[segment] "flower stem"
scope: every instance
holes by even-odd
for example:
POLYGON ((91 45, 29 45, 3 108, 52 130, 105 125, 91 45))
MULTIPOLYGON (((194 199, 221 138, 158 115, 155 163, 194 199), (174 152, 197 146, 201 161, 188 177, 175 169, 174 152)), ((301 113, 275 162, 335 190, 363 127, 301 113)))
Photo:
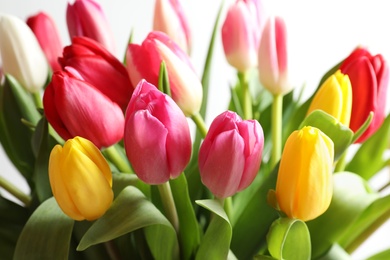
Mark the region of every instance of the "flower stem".
POLYGON ((43 105, 41 96, 39 90, 38 92, 32 93, 32 96, 36 107, 39 108, 43 108, 43 105))
POLYGON ((233 208, 232 201, 232 197, 227 197, 224 202, 224 209, 230 221, 231 217, 231 216, 233 208))
POLYGON ((27 206, 29 206, 31 202, 31 197, 28 195, 19 190, 17 187, 1 176, 0 177, 0 187, 1 187, 12 195, 16 198, 22 202, 27 206))
POLYGON ((283 95, 279 94, 275 94, 272 106, 272 118, 271 122, 272 134, 272 144, 273 144, 270 161, 270 166, 272 170, 274 167, 280 159, 281 155, 282 147, 282 119, 283 99, 283 95))
POLYGON ((171 189, 169 182, 165 182, 165 183, 158 185, 158 188, 166 215, 166 216, 173 226, 177 233, 178 235, 179 229, 179 222, 176 208, 171 189))
POLYGON ((344 171, 346 164, 346 158, 347 152, 345 151, 340 157, 335 167, 335 168, 334 172, 339 172, 344 171))
POLYGON ((242 92, 242 102, 244 117, 245 120, 254 118, 253 117, 252 104, 251 94, 250 93, 247 73, 238 72, 238 77, 239 79, 242 92))
POLYGON ((123 160, 123 158, 119 153, 115 146, 114 145, 105 149, 103 152, 110 161, 117 167, 120 172, 127 173, 131 173, 133 172, 127 160, 123 160))
POLYGON ((203 138, 206 136, 207 132, 208 131, 205 123, 203 118, 202 117, 198 112, 191 117, 192 121, 193 120, 201 134, 203 138))

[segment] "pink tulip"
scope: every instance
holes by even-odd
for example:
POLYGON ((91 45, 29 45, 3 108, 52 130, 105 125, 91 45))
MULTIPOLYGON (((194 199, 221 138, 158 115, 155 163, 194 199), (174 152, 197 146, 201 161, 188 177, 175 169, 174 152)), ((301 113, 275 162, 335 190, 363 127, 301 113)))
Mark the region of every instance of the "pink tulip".
POLYGON ((199 170, 203 184, 218 198, 225 198, 234 195, 235 193, 244 189, 250 185, 258 172, 260 166, 264 142, 263 131, 259 123, 255 120, 242 120, 235 112, 227 111, 221 114, 214 119, 206 136, 199 150, 199 170))
POLYGON ((72 5, 68 3, 66 15, 67 24, 70 37, 72 38, 76 36, 84 36, 95 40, 103 45, 109 51, 115 55, 115 46, 113 33, 108 23, 108 21, 100 5, 96 1, 92 0, 76 0, 72 5))
POLYGON ((222 27, 222 39, 225 55, 229 63, 239 71, 244 72, 252 68, 257 66, 257 55, 264 14, 260 6, 260 2, 256 0, 237 0, 236 3, 232 4, 229 9, 222 27))
POLYGON ((108 147, 120 141, 123 137, 124 119, 123 113, 119 106, 91 85, 81 79, 77 72, 71 68, 66 68, 66 71, 58 71, 54 73, 51 81, 44 93, 43 99, 44 111, 48 121, 59 135, 65 140, 79 136, 83 137, 91 141, 100 149, 104 147, 108 147))
POLYGON ((202 100, 203 91, 201 83, 194 70, 188 55, 180 49, 177 44, 170 39, 167 35, 161 32, 154 31, 148 34, 147 38, 143 41, 142 45, 134 44, 129 44, 127 52, 127 69, 133 85, 137 85, 140 80, 144 79, 157 87, 161 61, 165 61, 168 73, 172 98, 182 110, 186 116, 191 116, 199 112, 202 100))
POLYGON ((125 122, 125 131, 124 142, 127 156, 135 172, 140 179, 146 183, 151 184, 161 184, 166 182, 171 178, 175 178, 180 175, 188 163, 191 155, 191 140, 189 128, 187 121, 183 113, 171 98, 161 92, 154 86, 144 80, 141 80, 135 90, 127 108, 125 122))
POLYGON ((57 27, 53 19, 44 12, 40 12, 35 15, 28 18, 26 22, 31 29, 35 35, 53 71, 61 70, 61 67, 57 58, 61 56, 63 47, 57 27))
POLYGON ((164 32, 182 48, 185 52, 190 53, 191 47, 191 32, 189 24, 186 16, 181 4, 179 0, 156 0, 154 13, 153 30, 158 31, 164 32))
POLYGON ((362 143, 376 131, 381 125, 385 117, 385 112, 387 92, 389 81, 389 68, 387 63, 381 54, 373 56, 364 48, 357 48, 343 61, 340 67, 341 71, 349 76, 351 83, 353 96, 351 118, 350 127, 353 131, 357 131, 367 118, 370 112, 373 111, 374 115, 373 119, 369 127, 357 141, 357 143, 362 143))
POLYGON ((63 55, 59 60, 63 68, 68 67, 72 67, 80 74, 82 78, 116 103, 125 111, 133 91, 133 85, 132 85, 125 66, 109 52, 104 47, 104 46, 93 40, 86 37, 73 37, 71 45, 64 48, 63 55))
POLYGON ((285 94, 292 90, 292 86, 289 81, 288 77, 287 34, 286 27, 283 19, 279 17, 270 17, 265 25, 260 42, 258 54, 258 62, 259 76, 261 84, 273 94, 285 94))

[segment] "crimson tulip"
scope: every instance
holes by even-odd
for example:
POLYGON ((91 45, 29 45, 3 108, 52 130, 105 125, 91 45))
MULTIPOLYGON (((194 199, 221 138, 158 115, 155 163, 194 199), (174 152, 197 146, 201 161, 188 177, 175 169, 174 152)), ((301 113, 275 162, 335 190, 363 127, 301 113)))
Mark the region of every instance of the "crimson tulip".
POLYGON ((130 101, 126 113, 124 142, 127 156, 135 172, 140 179, 146 183, 151 184, 161 184, 166 182, 171 178, 175 178, 180 175, 190 160, 191 152, 191 138, 188 123, 183 113, 173 100, 167 95, 161 92, 153 85, 142 79, 136 88, 130 101))
POLYGON ((49 63, 53 71, 60 70, 61 68, 60 64, 58 63, 58 59, 61 55, 63 46, 59 33, 58 29, 54 21, 50 16, 43 12, 40 12, 37 14, 29 17, 26 22, 31 29, 35 35, 49 63))
POLYGON ((127 69, 133 85, 137 85, 140 80, 144 79, 157 87, 161 62, 165 61, 168 73, 172 98, 182 110, 186 116, 191 116, 199 112, 202 100, 203 92, 201 83, 194 70, 191 62, 187 54, 172 40, 164 33, 155 31, 148 34, 148 35, 141 45, 135 44, 129 44, 127 52, 127 69))
POLYGON ((353 131, 357 131, 367 118, 370 112, 374 112, 373 120, 368 128, 357 141, 359 143, 363 142, 375 132, 381 125, 385 117, 385 111, 387 94, 387 90, 389 82, 389 68, 387 62, 380 53, 374 56, 365 48, 359 47, 352 52, 341 64, 340 69, 343 73, 349 76, 352 86, 353 99, 350 126, 353 131))
POLYGON ((244 189, 250 185, 258 172, 260 166, 264 142, 263 130, 259 123, 255 120, 242 120, 235 112, 227 111, 221 114, 214 119, 206 136, 200 148, 198 161, 201 178, 204 185, 218 198, 225 198, 234 195, 235 193, 244 189))
POLYGON ((64 48, 63 53, 63 57, 60 58, 59 61, 63 68, 68 67, 74 68, 81 76, 85 81, 89 83, 119 105, 124 112, 133 92, 133 85, 132 85, 125 66, 99 43, 86 37, 74 37, 72 40, 72 44, 64 48))
POLYGON ((119 106, 90 84, 82 80, 75 70, 68 67, 66 71, 58 71, 54 73, 51 80, 44 93, 43 99, 44 111, 47 119, 57 133, 65 140, 78 136, 83 137, 91 141, 100 149, 104 147, 108 147, 120 141, 123 137, 124 117, 123 113, 119 106))

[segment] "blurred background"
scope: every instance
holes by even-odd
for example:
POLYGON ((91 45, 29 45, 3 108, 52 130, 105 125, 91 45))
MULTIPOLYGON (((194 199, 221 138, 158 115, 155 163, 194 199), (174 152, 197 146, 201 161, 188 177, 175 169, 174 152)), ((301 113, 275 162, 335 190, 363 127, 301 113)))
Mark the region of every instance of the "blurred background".
MULTIPOLYGON (((268 14, 282 15, 287 25, 289 48, 288 52, 290 70, 293 82, 296 87, 306 86, 304 95, 307 97, 311 95, 325 72, 347 56, 357 46, 366 46, 372 54, 380 53, 390 62, 390 17, 387 1, 377 0, 368 1, 364 0, 322 1, 297 0, 293 1, 283 0, 263 0, 264 6, 268 14)), ((96 0, 103 7, 114 33, 117 49, 116 57, 122 61, 131 30, 134 30, 134 42, 140 43, 152 28, 155 0, 132 1, 106 0, 96 0)), ((195 1, 181 0, 191 25, 193 40, 191 58, 197 72, 201 76, 213 25, 221 2, 221 0, 199 0, 195 1)), ((212 75, 209 96, 209 108, 206 120, 207 125, 217 115, 226 110, 230 97, 229 86, 236 82, 236 71, 227 63, 223 51, 220 34, 218 34, 212 69, 212 75)), ((69 45, 70 41, 66 25, 66 9, 68 2, 73 3, 73 0, 57 0, 53 1, 41 0, 0 0, 0 12, 15 15, 24 20, 40 11, 44 11, 54 19, 57 24, 64 46, 69 45)), ((353 254, 353 259, 361 260, 374 253, 390 247, 390 241, 387 236, 390 232, 390 223, 389 221, 353 254)), ((6 156, 0 145, 0 175, 10 180, 27 192, 27 186, 6 156)), ((382 174, 372 180, 372 186, 378 185, 382 181, 388 181, 390 169, 386 169, 382 174)), ((225 0, 225 10, 229 3, 235 0, 225 0)), ((222 12, 222 21, 225 16, 222 12)), ((389 103, 386 110, 389 111, 389 103)), ((1 189, 1 193, 7 196, 1 189)))

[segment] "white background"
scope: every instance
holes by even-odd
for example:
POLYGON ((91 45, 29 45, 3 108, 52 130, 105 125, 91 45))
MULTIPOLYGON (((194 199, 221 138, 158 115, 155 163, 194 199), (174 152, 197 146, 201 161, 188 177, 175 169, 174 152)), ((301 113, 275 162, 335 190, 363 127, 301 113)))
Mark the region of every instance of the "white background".
MULTIPOLYGON (((323 74, 330 68, 344 58, 358 45, 366 46, 373 54, 382 53, 386 59, 390 61, 390 15, 387 1, 377 0, 312 1, 297 0, 293 1, 283 0, 263 1, 269 14, 276 14, 282 16, 286 21, 288 33, 290 62, 290 68, 296 87, 306 83, 307 89, 306 96, 310 95, 318 83, 323 74)), ((123 1, 115 0, 101 0, 99 2, 105 11, 114 32, 118 52, 116 56, 122 59, 131 29, 135 30, 134 41, 140 43, 151 29, 154 5, 154 0, 123 1)), ((202 70, 210 35, 220 2, 216 0, 203 0, 191 1, 181 0, 191 23, 193 38, 192 60, 200 76, 202 70)), ((229 98, 229 84, 235 83, 235 71, 226 63, 221 43, 218 36, 214 62, 212 68, 212 77, 209 101, 209 114, 205 122, 209 123, 217 115, 226 109, 229 98)), ((24 20, 29 16, 35 14, 39 11, 44 11, 53 17, 59 29, 64 45, 68 45, 70 41, 67 32, 65 16, 67 1, 63 0, 48 1, 44 0, 0 0, 0 12, 16 15, 24 20)), ((388 223, 359 249, 353 255, 353 259, 363 259, 375 252, 390 247, 389 235, 390 231, 390 226, 388 223)), ((6 157, 1 147, 0 150, 0 175, 4 176, 25 190, 26 186, 6 157)), ((383 178, 378 181, 387 181, 389 176, 387 168, 383 178)))

